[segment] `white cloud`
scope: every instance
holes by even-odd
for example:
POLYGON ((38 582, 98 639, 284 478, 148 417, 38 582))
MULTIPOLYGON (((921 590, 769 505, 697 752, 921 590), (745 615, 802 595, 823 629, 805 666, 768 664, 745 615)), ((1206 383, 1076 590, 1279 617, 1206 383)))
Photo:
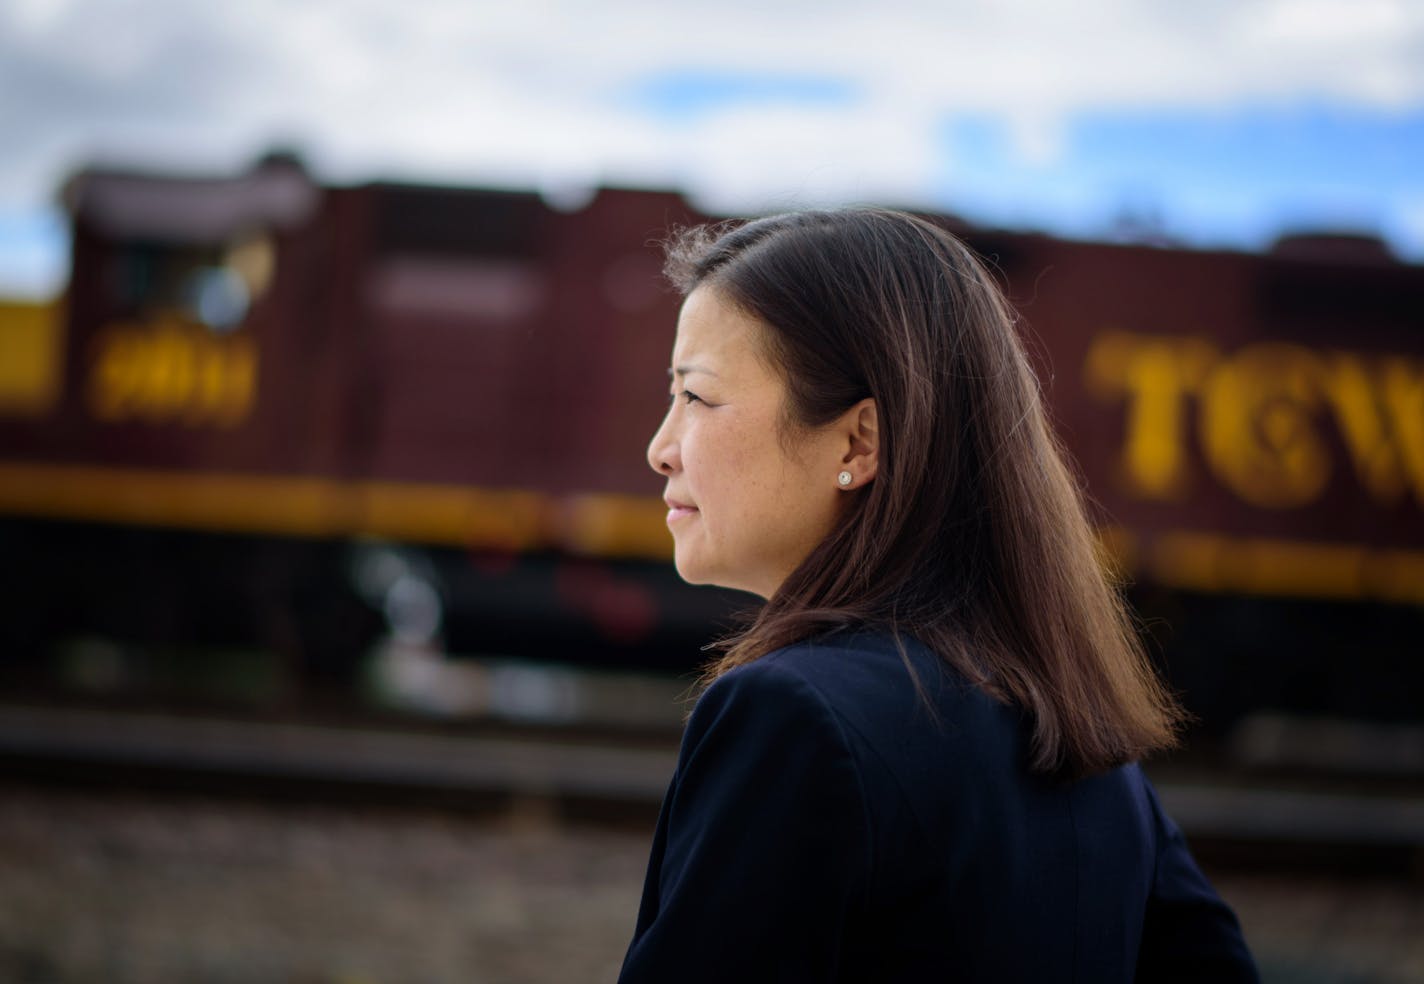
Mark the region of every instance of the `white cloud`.
POLYGON ((884 200, 912 203, 923 198, 923 190, 934 176, 938 158, 929 127, 912 126, 875 103, 851 111, 746 108, 712 115, 685 132, 677 158, 665 162, 679 183, 712 209, 779 208, 835 202, 884 200))
MULTIPOLYGON (((635 0, 598 4, 540 2, 496 7, 449 0, 400 4, 362 0, 294 5, 271 0, 250 0, 240 5, 193 5, 174 0, 69 4, 25 0, 0 21, 29 25, 18 44, 55 71, 105 88, 121 118, 156 117, 181 133, 208 115, 234 133, 300 125, 319 142, 366 145, 409 140, 418 127, 457 131, 519 107, 529 128, 566 125, 568 115, 612 117, 619 111, 598 99, 651 70, 696 67, 845 77, 884 105, 903 104, 910 119, 949 109, 989 112, 1014 121, 1031 153, 1051 152, 1056 121, 1072 110, 1127 104, 1194 104, 1267 97, 1304 88, 1356 101, 1396 101, 1424 97, 1419 55, 1424 25, 1410 6, 1389 0, 1335 3, 1312 0, 1231 4, 1188 15, 1172 5, 1106 0, 1068 5, 1042 0, 989 7, 901 0, 887 4, 652 4, 635 0)), ((97 122, 72 108, 58 119, 28 125, 93 127, 97 122)), ((592 152, 617 153, 606 141, 594 141, 592 152)), ((531 141, 554 150, 560 141, 531 141)))
POLYGON ((322 176, 351 181, 390 174, 447 181, 563 185, 595 181, 679 183, 726 202, 925 194, 945 164, 933 128, 947 113, 977 113, 1002 121, 1029 163, 1049 164, 1062 146, 1065 119, 1084 110, 1225 107, 1306 99, 1388 109, 1424 104, 1424 4, 1395 0, 1208 0, 1187 4, 1124 0, 1031 0, 993 5, 939 0, 884 0, 875 6, 834 0, 684 2, 539 0, 500 5, 462 0, 321 0, 196 4, 181 0, 0 0, 0 122, 7 148, 0 160, 0 205, 36 207, 50 198, 65 170, 96 156, 172 168, 235 169, 279 140, 306 149, 322 176), (620 96, 657 73, 697 70, 842 80, 858 99, 792 114, 785 105, 738 105, 680 125, 651 117, 620 96))

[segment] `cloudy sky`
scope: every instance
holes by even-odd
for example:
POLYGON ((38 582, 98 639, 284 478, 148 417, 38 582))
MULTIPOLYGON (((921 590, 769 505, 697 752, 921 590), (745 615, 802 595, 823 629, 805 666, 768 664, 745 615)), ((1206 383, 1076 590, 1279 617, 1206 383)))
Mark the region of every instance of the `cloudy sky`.
POLYGON ((42 296, 63 284, 66 243, 54 193, 66 173, 93 160, 196 173, 235 172, 271 146, 295 147, 323 181, 354 182, 382 177, 529 188, 572 199, 598 183, 681 188, 708 207, 738 212, 830 201, 873 201, 949 210, 982 222, 1084 237, 1161 236, 1204 247, 1263 248, 1284 230, 1341 229, 1376 232, 1404 258, 1424 263, 1424 0, 1021 0, 1017 2, 738 0, 534 0, 498 4, 475 0, 260 0, 207 4, 180 0, 0 0, 0 294, 42 296))

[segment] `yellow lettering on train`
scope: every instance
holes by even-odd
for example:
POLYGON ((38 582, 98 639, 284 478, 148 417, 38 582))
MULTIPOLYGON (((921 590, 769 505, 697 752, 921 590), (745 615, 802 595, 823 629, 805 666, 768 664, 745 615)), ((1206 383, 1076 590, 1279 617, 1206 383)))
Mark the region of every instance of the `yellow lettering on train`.
POLYGON ((1395 439, 1395 445, 1406 481, 1419 505, 1424 506, 1424 364, 1412 364, 1401 358, 1391 358, 1385 362, 1381 376, 1383 385, 1384 403, 1395 439))
POLYGON ((1398 458, 1386 428, 1386 421, 1377 388, 1363 359, 1348 353, 1332 353, 1325 358, 1322 378, 1324 393, 1334 412, 1360 482, 1376 498, 1388 501, 1396 500, 1402 490, 1402 475, 1398 466, 1398 458))
POLYGON ((1250 346, 1214 367, 1202 389, 1200 412, 1202 447, 1213 473, 1242 499, 1256 506, 1280 508, 1305 504, 1318 496, 1330 478, 1330 460, 1311 420, 1320 401, 1315 382, 1315 356, 1307 349, 1278 342, 1250 346))
POLYGON ((113 325, 96 335, 87 390, 90 408, 98 419, 115 422, 134 420, 154 423, 175 422, 192 427, 211 426, 232 427, 248 417, 256 395, 258 361, 255 343, 248 335, 215 336, 203 328, 174 320, 163 320, 149 325, 113 325))
POLYGON ((1424 363, 1397 356, 1369 357, 1357 353, 1315 350, 1281 342, 1258 343, 1224 355, 1203 338, 1106 332, 1096 338, 1088 351, 1083 372, 1089 393, 1108 403, 1122 402, 1125 421, 1119 476, 1128 492, 1142 499, 1179 500, 1191 488, 1190 437, 1193 433, 1209 475, 1247 503, 1267 508, 1287 508, 1315 502, 1323 493, 1335 468, 1325 430, 1333 423, 1360 486, 1378 503, 1394 506, 1407 494, 1424 506, 1424 363))
POLYGON ((1090 390, 1104 399, 1125 399, 1126 422, 1120 475, 1131 490, 1146 498, 1176 499, 1185 495, 1189 487, 1185 451, 1185 396, 1196 392, 1217 354, 1211 343, 1195 338, 1154 337, 1107 331, 1096 338, 1088 354, 1085 369, 1090 390))
POLYGON ((1331 353, 1327 358, 1323 383, 1361 484, 1379 501, 1393 505, 1409 490, 1420 504, 1424 504, 1424 366, 1413 366, 1396 356, 1382 360, 1373 374, 1362 357, 1348 353, 1331 353))

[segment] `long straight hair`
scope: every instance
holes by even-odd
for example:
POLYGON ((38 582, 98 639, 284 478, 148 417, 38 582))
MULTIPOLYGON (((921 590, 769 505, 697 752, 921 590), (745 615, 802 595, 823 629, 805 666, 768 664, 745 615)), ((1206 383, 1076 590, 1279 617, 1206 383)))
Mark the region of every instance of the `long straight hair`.
POLYGON ((1071 778, 1102 771, 1174 744, 1184 714, 1148 663, 1124 604, 1099 563, 1081 492, 1046 417, 1042 397, 1004 296, 972 252, 947 230, 906 213, 866 208, 788 213, 734 225, 703 226, 681 231, 668 243, 666 275, 684 295, 703 285, 761 321, 763 352, 785 381, 782 439, 828 424, 861 399, 874 398, 881 442, 875 479, 854 493, 843 521, 792 572, 744 630, 724 641, 706 680, 782 647, 839 628, 874 625, 917 638, 984 691, 1025 711, 1032 726, 1029 767, 1035 772, 1071 778))

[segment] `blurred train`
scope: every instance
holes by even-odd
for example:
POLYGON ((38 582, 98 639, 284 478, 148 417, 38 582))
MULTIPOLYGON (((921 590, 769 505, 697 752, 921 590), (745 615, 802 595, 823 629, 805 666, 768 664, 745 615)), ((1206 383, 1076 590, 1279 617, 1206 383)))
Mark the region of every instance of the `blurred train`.
MULTIPOLYGON (((659 481, 644 464, 644 445, 666 406, 666 370, 678 300, 660 281, 660 240, 672 226, 706 219, 677 194, 605 188, 574 204, 534 194, 383 183, 319 187, 295 159, 274 154, 240 176, 198 178, 88 169, 64 187, 73 240, 71 283, 53 306, 0 306, 0 659, 20 664, 77 636, 101 636, 128 645, 253 645, 288 654, 312 680, 341 684, 373 640, 395 631, 454 653, 500 653, 591 665, 691 669, 746 597, 681 585, 672 570, 659 481)), ((1018 308, 1054 414, 1098 512, 1104 560, 1122 575, 1165 669, 1208 729, 1223 730, 1253 712, 1419 723, 1424 714, 1424 267, 1398 262, 1378 240, 1346 236, 1294 236, 1263 255, 1082 242, 986 229, 939 217, 991 263, 1018 308)))

